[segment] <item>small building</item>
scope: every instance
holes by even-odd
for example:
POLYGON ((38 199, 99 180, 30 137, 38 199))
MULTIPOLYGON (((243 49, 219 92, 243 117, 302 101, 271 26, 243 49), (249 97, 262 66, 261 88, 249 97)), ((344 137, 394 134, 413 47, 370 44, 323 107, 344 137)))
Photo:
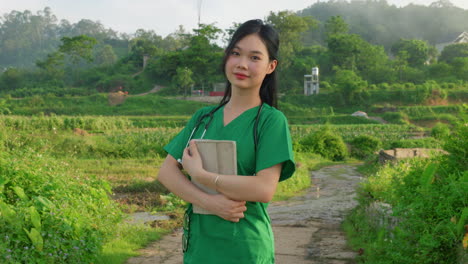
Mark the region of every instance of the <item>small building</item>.
POLYGON ((447 46, 453 44, 468 43, 468 32, 464 31, 453 40, 454 41, 448 42, 437 44, 435 45, 437 50, 440 52, 447 46))
POLYGON ((209 92, 209 96, 224 96, 225 93, 226 83, 222 82, 218 83, 213 83, 213 91, 211 91, 209 92))
POLYGON ((304 95, 318 94, 319 92, 319 69, 318 67, 314 67, 313 69, 312 67, 312 74, 308 75, 304 75, 304 95))

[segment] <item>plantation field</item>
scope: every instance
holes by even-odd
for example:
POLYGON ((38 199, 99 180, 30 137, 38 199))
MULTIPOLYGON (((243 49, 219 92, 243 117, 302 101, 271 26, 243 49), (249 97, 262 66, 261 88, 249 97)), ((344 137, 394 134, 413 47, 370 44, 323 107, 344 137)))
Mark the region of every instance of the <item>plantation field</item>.
MULTIPOLYGON (((206 104, 150 96, 145 98, 129 97, 124 105, 110 107, 102 94, 74 98, 59 98, 54 96, 7 99, 9 104, 3 104, 3 111, 16 114, 0 115, 0 214, 8 217, 0 219, 0 232, 10 234, 8 240, 0 242, 0 258, 31 263, 81 263, 85 262, 102 263, 121 263, 130 256, 135 255, 137 250, 180 224, 185 203, 167 191, 157 180, 156 176, 166 154, 163 148, 182 128, 189 118, 192 111, 206 104), (172 220, 164 222, 155 222, 152 226, 128 223, 126 219, 133 213, 140 211, 170 215, 172 220), (62 241, 59 252, 53 240, 62 241), (32 252, 28 255, 24 255, 25 248, 32 252)), ((293 178, 279 184, 274 200, 288 199, 311 185, 309 171, 336 162, 372 161, 380 148, 406 147, 418 147, 441 148, 444 144, 444 136, 464 118, 466 105, 442 106, 402 106, 391 113, 381 113, 381 109, 375 106, 374 114, 392 122, 383 124, 373 120, 352 116, 344 113, 357 109, 307 108, 283 102, 279 105, 288 117, 298 169, 293 178), (424 127, 413 124, 413 120, 428 120, 441 123, 424 127), (326 152, 336 147, 339 154, 326 152), (323 142, 323 146, 315 142, 323 142)))

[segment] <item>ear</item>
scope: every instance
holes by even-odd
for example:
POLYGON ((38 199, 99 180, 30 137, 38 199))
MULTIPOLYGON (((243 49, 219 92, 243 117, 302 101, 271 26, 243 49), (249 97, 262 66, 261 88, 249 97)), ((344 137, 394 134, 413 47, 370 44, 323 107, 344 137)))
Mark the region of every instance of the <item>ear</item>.
POLYGON ((270 61, 268 66, 267 73, 268 74, 270 74, 275 70, 278 63, 278 61, 277 60, 274 60, 270 61))

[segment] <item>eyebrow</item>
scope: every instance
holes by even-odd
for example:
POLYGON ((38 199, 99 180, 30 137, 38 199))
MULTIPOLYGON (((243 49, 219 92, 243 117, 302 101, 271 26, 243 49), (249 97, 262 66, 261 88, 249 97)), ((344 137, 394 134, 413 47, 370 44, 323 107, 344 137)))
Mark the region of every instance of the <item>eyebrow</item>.
MULTIPOLYGON (((256 50, 253 50, 249 52, 251 53, 258 54, 262 55, 264 54, 260 51, 256 50)), ((237 49, 242 51, 242 47, 241 49, 240 47, 236 45, 232 48, 235 49, 237 49)))

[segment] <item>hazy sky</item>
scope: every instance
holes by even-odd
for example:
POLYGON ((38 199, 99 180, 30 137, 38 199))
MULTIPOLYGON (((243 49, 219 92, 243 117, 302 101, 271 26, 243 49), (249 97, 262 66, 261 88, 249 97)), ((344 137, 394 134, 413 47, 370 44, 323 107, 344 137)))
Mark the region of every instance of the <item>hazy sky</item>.
MULTIPOLYGON (((217 0, 0 0, 0 16, 13 10, 22 11, 29 10, 35 13, 48 5, 59 20, 64 19, 74 23, 84 18, 99 21, 106 27, 120 32, 133 33, 140 28, 148 30, 152 29, 159 35, 164 36, 175 31, 181 25, 190 30, 197 25, 198 17, 198 3, 201 2, 201 23, 209 24, 215 22, 217 27, 224 29, 229 28, 233 22, 242 22, 254 18, 265 18, 270 11, 290 10, 295 11, 301 10, 317 2, 319 0, 237 0, 233 1, 217 0)), ((400 6, 405 6, 410 3, 427 5, 437 0, 387 0, 388 3, 400 6)), ((450 0, 454 5, 468 10, 468 0, 450 0)))

